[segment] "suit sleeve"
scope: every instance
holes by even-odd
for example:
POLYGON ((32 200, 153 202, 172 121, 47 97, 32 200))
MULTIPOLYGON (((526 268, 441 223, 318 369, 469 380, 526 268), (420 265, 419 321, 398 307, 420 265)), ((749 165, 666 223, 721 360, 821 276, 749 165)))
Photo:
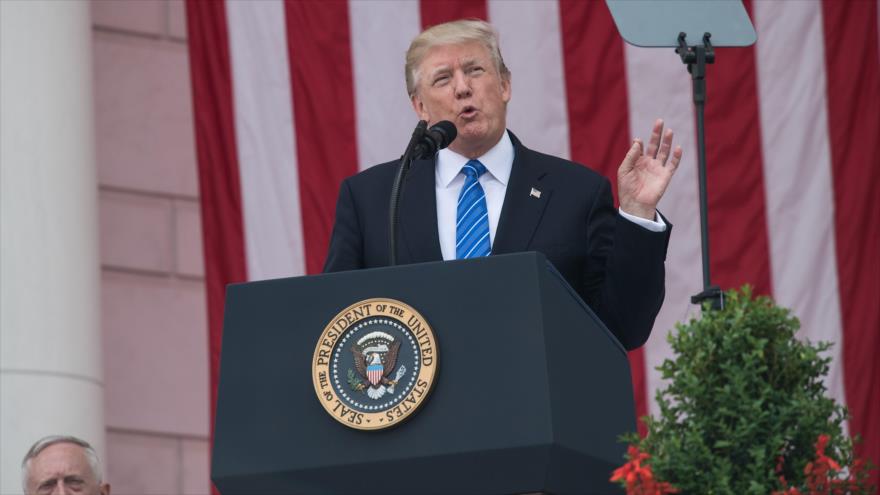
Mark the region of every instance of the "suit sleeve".
POLYGON ((363 236, 359 218, 349 180, 344 180, 341 185, 336 208, 335 222, 332 232, 327 256, 323 271, 324 273, 360 269, 364 267, 363 255, 363 236))
POLYGON ((610 183, 606 178, 601 183, 588 219, 588 259, 584 281, 583 293, 587 302, 626 349, 630 350, 642 346, 649 336, 655 319, 663 302, 665 291, 665 257, 672 225, 667 221, 666 232, 652 232, 620 216, 614 207, 610 183))

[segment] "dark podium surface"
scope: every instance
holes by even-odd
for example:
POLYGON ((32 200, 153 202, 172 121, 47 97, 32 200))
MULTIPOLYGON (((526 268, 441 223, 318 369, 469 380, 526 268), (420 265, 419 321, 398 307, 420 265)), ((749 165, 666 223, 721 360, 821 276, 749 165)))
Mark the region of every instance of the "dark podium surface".
POLYGON ((629 365, 623 348, 540 253, 521 253, 479 259, 411 265, 230 285, 227 295, 211 479, 223 494, 494 494, 535 492, 560 493, 620 493, 608 480, 613 469, 622 464, 625 447, 616 437, 636 429, 629 365), (359 431, 345 427, 326 413, 313 388, 311 363, 319 335, 340 310, 358 301, 376 297, 397 299, 417 309, 433 328, 439 349, 438 372, 433 390, 423 407, 403 423, 387 430, 359 431))

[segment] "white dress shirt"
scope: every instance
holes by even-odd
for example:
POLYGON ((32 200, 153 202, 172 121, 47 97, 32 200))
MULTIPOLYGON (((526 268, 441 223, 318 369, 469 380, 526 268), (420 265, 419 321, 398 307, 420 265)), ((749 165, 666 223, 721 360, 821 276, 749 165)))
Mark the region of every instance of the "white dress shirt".
MULTIPOLYGON (((444 260, 456 260, 456 231, 458 198, 466 176, 460 172, 469 159, 447 148, 438 152, 435 170, 435 181, 438 223, 438 230, 441 252, 444 260)), ((499 219, 515 155, 514 146, 506 131, 499 142, 485 154, 477 158, 488 170, 478 180, 485 193, 490 233, 490 242, 494 243, 499 219)), ((659 216, 655 216, 657 221, 643 219, 618 210, 623 217, 655 232, 666 231, 666 225, 659 216)))

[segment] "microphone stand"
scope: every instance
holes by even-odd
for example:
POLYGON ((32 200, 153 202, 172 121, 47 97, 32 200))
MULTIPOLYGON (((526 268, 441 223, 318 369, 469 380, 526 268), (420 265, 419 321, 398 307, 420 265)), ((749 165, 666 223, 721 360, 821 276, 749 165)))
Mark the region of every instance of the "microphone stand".
POLYGON ((389 251, 390 255, 389 266, 395 266, 397 262, 397 252, 396 248, 397 242, 399 219, 399 209, 400 197, 403 184, 411 166, 413 159, 417 156, 416 151, 417 146, 423 138, 427 128, 427 121, 420 120, 413 132, 412 136, 400 161, 400 165, 391 190, 389 214, 389 251))
POLYGON ((680 32, 676 51, 692 76, 693 84, 693 98, 696 109, 698 157, 699 189, 701 228, 703 275, 703 291, 691 297, 691 303, 700 305, 705 301, 710 301, 712 309, 723 309, 723 293, 719 287, 711 284, 708 221, 708 210, 706 168, 706 156, 704 126, 704 112, 706 97, 706 64, 714 63, 715 55, 710 39, 712 35, 707 32, 703 34, 702 43, 694 46, 688 46, 686 40, 686 33, 680 32))

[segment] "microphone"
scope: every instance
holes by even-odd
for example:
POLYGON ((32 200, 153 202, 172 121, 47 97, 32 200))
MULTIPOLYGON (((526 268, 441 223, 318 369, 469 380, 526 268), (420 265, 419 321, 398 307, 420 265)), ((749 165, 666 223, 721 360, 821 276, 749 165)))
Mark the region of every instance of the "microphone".
POLYGON ((400 197, 405 179, 413 160, 432 157, 439 150, 447 147, 456 138, 457 130, 452 122, 442 121, 427 129, 427 122, 421 119, 415 128, 405 151, 400 161, 400 165, 391 188, 389 212, 389 265, 394 266, 397 262, 397 239, 399 220, 400 197))
POLYGON ((452 122, 444 120, 437 123, 424 131, 419 142, 416 146, 414 152, 414 158, 427 158, 431 157, 438 151, 447 147, 453 142, 457 135, 457 130, 455 126, 452 122))
POLYGON ((402 157, 401 158, 401 162, 409 159, 411 160, 417 147, 422 141, 427 130, 427 122, 423 120, 419 120, 414 130, 409 141, 402 157))

